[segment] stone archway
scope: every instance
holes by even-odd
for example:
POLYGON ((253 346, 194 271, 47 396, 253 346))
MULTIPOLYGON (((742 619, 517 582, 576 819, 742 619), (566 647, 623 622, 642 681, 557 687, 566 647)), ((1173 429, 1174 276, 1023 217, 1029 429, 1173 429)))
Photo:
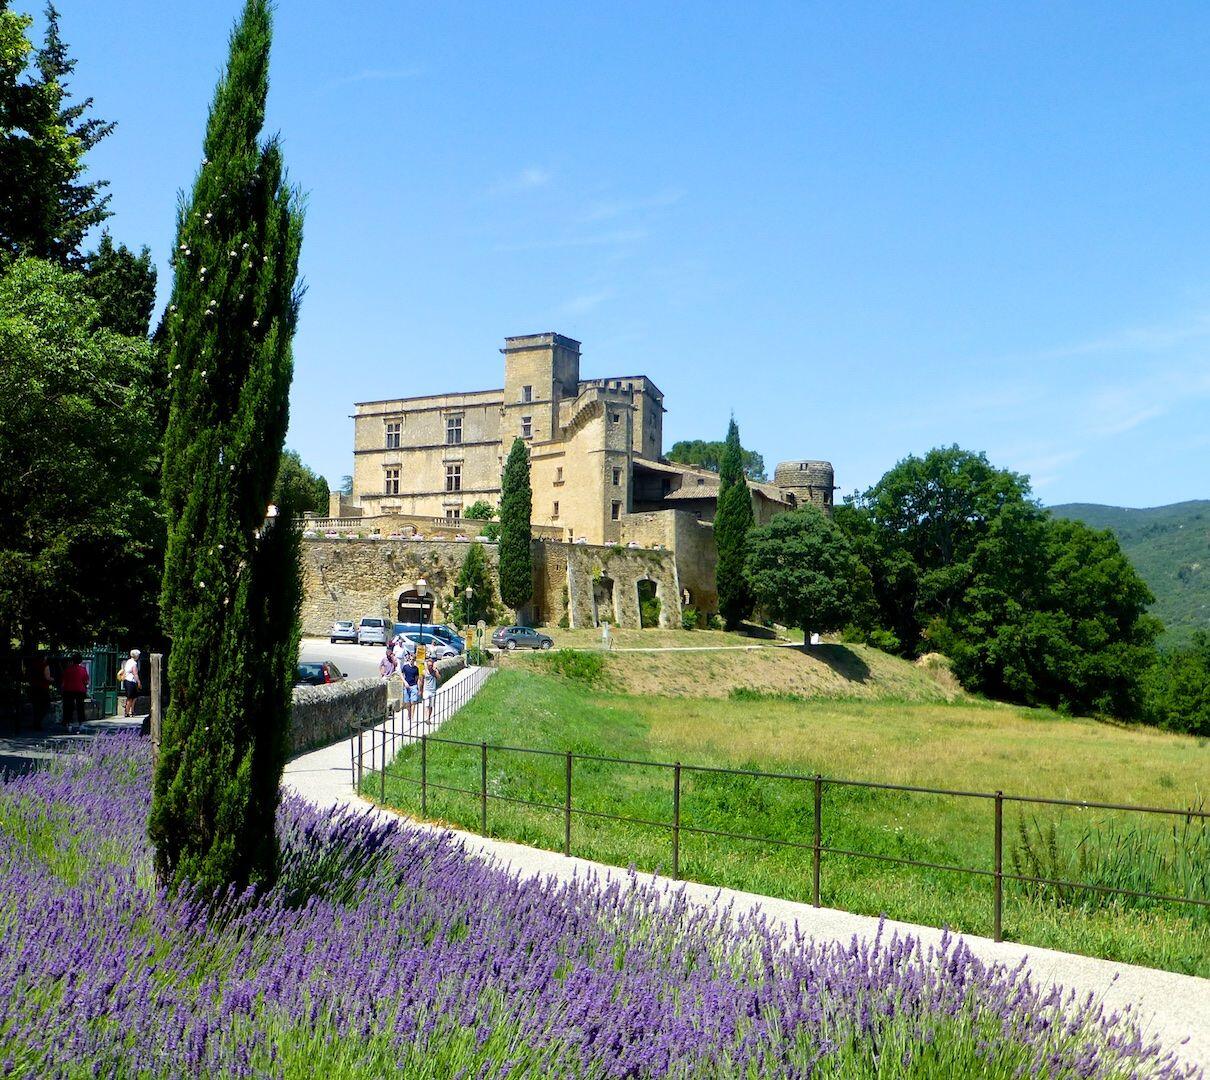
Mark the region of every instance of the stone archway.
POLYGON ((422 599, 415 588, 401 590, 398 594, 396 606, 396 618, 398 622, 413 623, 432 623, 434 603, 434 596, 430 589, 422 599))
POLYGON ((600 626, 603 622, 607 622, 616 627, 619 622, 616 610, 615 592, 613 579, 605 576, 594 578, 593 585, 593 618, 594 626, 600 626))
POLYGON ((659 583, 650 577, 639 578, 635 586, 640 628, 653 628, 665 625, 667 618, 659 583))

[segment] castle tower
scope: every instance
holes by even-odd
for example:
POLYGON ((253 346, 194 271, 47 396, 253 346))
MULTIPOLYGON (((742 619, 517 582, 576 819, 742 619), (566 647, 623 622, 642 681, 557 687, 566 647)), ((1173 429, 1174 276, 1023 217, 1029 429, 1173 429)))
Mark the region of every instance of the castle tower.
POLYGON ((775 469, 774 483, 780 490, 793 497, 799 507, 811 503, 830 515, 833 506, 834 472, 831 462, 815 460, 780 462, 775 469))
POLYGON ((538 443, 550 442, 558 435, 559 400, 576 397, 579 391, 580 342, 556 333, 547 333, 507 337, 502 352, 505 358, 505 381, 501 431, 504 456, 517 436, 538 443))

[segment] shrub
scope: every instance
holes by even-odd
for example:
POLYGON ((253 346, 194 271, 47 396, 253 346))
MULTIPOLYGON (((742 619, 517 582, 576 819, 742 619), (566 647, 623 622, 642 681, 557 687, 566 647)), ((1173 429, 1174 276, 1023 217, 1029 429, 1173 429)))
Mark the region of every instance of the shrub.
POLYGON ((688 606, 682 609, 681 621, 682 629, 691 631, 698 629, 701 616, 699 611, 693 606, 688 606))
POLYGON ((661 603, 658 597, 651 596, 644 599, 640 605, 640 620, 642 628, 658 627, 660 623, 661 603))
POLYGON ((591 685, 595 685, 604 681, 605 663, 601 654, 581 650, 559 649, 538 658, 550 672, 571 680, 591 685))
POLYGON ((477 646, 468 646, 465 654, 467 663, 476 666, 482 666, 489 665, 492 661, 492 653, 486 649, 482 649, 477 646))
POLYGON ((706 620, 706 628, 710 630, 719 630, 723 629, 723 619, 716 613, 711 613, 706 620))

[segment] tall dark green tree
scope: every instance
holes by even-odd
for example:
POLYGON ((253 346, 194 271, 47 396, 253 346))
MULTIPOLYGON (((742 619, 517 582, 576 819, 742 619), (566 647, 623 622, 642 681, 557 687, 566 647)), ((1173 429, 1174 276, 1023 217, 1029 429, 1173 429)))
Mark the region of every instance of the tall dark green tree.
POLYGON ((516 612, 518 619, 532 596, 532 568, 531 535, 532 499, 529 453, 525 441, 517 437, 512 446, 503 471, 500 510, 499 565, 500 593, 503 603, 516 612))
POLYGON ((274 824, 285 752, 298 639, 297 618, 301 592, 294 508, 284 503, 276 519, 265 519, 282 453, 292 372, 292 346, 300 295, 295 287, 303 221, 298 197, 287 185, 278 139, 261 140, 268 83, 271 24, 268 0, 248 0, 231 38, 229 60, 210 109, 201 168, 179 211, 174 283, 164 344, 173 388, 162 475, 169 534, 161 605, 171 640, 168 679, 170 694, 154 783, 150 824, 157 874, 171 885, 191 881, 205 890, 272 881, 279 855, 274 824))
POLYGON ((23 69, 30 53, 12 38, 13 24, 0 25, 0 49, 5 54, 0 66, 0 252, 42 258, 75 269, 84 259, 81 246, 86 234, 109 216, 106 180, 85 179, 87 153, 113 130, 115 125, 88 115, 93 103, 91 98, 73 102, 67 83, 76 65, 60 35, 59 15, 52 2, 46 9, 47 25, 43 44, 34 57, 33 70, 25 77, 13 66, 19 53, 23 69))
POLYGON ((743 456, 737 423, 732 417, 729 425, 720 467, 720 482, 714 526, 714 534, 717 550, 716 579, 719 610, 727 629, 737 629, 751 614, 754 602, 744 570, 745 543, 754 521, 751 499, 744 473, 743 456))
POLYGON ((472 542, 469 546, 455 584, 451 608, 452 618, 456 626, 467 626, 489 618, 494 606, 494 591, 492 578, 482 544, 472 542), (465 594, 468 587, 472 590, 470 598, 465 594))

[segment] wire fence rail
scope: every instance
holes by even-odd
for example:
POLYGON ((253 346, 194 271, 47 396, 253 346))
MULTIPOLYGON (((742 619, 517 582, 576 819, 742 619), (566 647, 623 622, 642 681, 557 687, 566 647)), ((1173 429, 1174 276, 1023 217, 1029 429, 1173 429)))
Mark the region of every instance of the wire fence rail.
MULTIPOLYGON (((811 853, 811 905, 821 907, 822 856, 835 855, 954 873, 990 880, 994 940, 1003 941, 1002 919, 1005 882, 1031 884, 1186 905, 1196 909, 1210 909, 1210 897, 1181 896, 1005 870, 1004 861, 1004 805, 1010 803, 1156 815, 1206 824, 1210 811, 1194 808, 1161 807, 875 782, 827 776, 632 759, 446 738, 432 733, 432 726, 414 716, 410 724, 400 713, 378 728, 355 735, 351 745, 356 790, 372 795, 376 793, 365 783, 367 757, 371 779, 378 781, 380 802, 386 802, 387 767, 403 746, 419 743, 419 778, 394 770, 391 779, 420 787, 420 817, 427 817, 429 790, 477 797, 479 807, 478 833, 488 836, 488 804, 493 801, 561 813, 563 822, 563 855, 572 856, 572 823, 575 818, 596 818, 669 830, 672 878, 681 879, 681 835, 700 835, 802 850, 811 853), (992 832, 992 869, 935 862, 829 845, 823 842, 823 796, 830 786, 979 800, 990 804, 992 832), (717 774, 801 783, 811 791, 810 840, 772 837, 685 824, 682 820, 683 778, 688 774, 717 774), (616 814, 575 805, 572 797, 576 762, 628 766, 662 771, 671 776, 671 819, 661 820, 616 814), (539 801, 489 791, 489 752, 522 754, 564 759, 561 801, 539 801), (470 788, 435 782, 429 776, 429 745, 479 750, 478 788, 470 788)), ((492 670, 480 667, 449 688, 451 698, 435 704, 435 713, 447 719, 475 694, 492 670)))

